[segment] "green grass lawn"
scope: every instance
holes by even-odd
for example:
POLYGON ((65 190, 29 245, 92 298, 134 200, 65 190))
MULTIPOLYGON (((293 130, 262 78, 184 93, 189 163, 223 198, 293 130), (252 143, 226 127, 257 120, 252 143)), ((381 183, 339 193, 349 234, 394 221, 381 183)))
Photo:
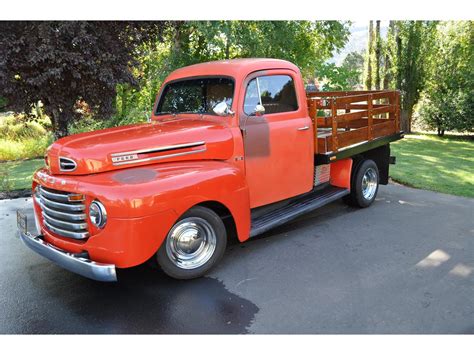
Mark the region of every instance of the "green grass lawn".
POLYGON ((44 165, 44 159, 34 159, 30 160, 20 160, 16 161, 4 162, 0 163, 0 192, 6 192, 15 190, 26 189, 31 188, 31 180, 33 172, 44 165))
POLYGON ((462 196, 474 197, 474 139, 467 137, 447 137, 440 138, 435 135, 421 134, 412 134, 395 143, 391 144, 391 154, 397 157, 396 165, 390 167, 390 174, 393 180, 413 187, 462 196))

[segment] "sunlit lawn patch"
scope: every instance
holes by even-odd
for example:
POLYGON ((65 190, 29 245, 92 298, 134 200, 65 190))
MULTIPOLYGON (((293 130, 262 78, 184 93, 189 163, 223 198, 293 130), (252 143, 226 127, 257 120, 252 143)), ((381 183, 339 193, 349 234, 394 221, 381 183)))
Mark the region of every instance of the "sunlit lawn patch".
POLYGON ((474 197, 474 139, 467 137, 446 137, 440 138, 434 135, 416 134, 407 135, 403 140, 391 144, 392 154, 398 157, 396 165, 390 167, 390 175, 395 181, 415 187, 463 196, 474 197))
POLYGON ((33 172, 44 165, 44 159, 33 159, 31 160, 26 160, 6 162, 0 163, 0 192, 6 192, 15 190, 26 189, 31 188, 31 179, 33 172))

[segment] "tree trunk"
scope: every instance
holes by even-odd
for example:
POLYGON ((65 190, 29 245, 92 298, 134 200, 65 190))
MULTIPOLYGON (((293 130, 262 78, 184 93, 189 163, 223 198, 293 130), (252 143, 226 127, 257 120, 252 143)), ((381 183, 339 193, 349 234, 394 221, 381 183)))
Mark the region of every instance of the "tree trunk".
POLYGON ((386 53, 385 56, 384 76, 383 81, 383 89, 388 91, 391 80, 391 64, 390 57, 388 53, 386 53))
POLYGON ((391 77, 390 75, 391 67, 390 57, 387 53, 385 56, 385 67, 384 71, 383 88, 384 90, 388 90, 389 88, 390 81, 391 77))
POLYGON ((53 123, 54 137, 56 140, 58 139, 69 135, 68 128, 68 120, 66 115, 58 109, 53 109, 53 123))
POLYGON ((230 57, 230 41, 228 37, 226 38, 225 55, 225 59, 227 59, 227 61, 230 57))
POLYGON ((366 55, 367 68, 366 71, 365 86, 367 90, 371 90, 372 88, 372 65, 371 60, 372 62, 373 41, 373 21, 370 21, 369 25, 368 42, 368 49, 366 55))
MULTIPOLYGON (((393 69, 392 64, 389 46, 389 40, 387 40, 385 48, 385 61, 384 66, 383 85, 383 89, 388 91, 389 87, 393 84, 392 67, 393 69)), ((390 20, 389 25, 389 36, 395 34, 395 22, 390 20)))
POLYGON ((400 90, 401 89, 402 79, 402 72, 401 68, 402 56, 402 40, 400 36, 399 30, 400 29, 396 28, 396 35, 395 39, 396 41, 397 57, 397 61, 396 65, 397 69, 396 84, 396 88, 400 90))
POLYGON ((402 108, 401 113, 401 129, 406 133, 411 133, 411 118, 413 111, 413 109, 411 108, 402 108))
POLYGON ((120 96, 121 98, 121 108, 120 117, 123 118, 126 116, 128 108, 128 92, 124 85, 122 85, 121 90, 120 96))
POLYGON ((435 120, 436 120, 437 128, 437 135, 441 137, 444 136, 445 130, 442 126, 441 121, 441 119, 437 116, 435 120))
POLYGON ((381 47, 380 26, 380 20, 376 20, 375 35, 375 88, 376 90, 380 90, 381 86, 381 79, 380 75, 381 67, 381 47))

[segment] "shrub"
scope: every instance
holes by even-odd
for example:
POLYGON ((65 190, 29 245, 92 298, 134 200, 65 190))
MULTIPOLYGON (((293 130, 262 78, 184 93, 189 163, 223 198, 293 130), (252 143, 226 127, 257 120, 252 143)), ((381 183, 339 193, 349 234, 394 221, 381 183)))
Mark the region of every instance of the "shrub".
POLYGON ((15 141, 21 141, 25 139, 32 138, 41 138, 47 134, 47 127, 51 126, 48 118, 38 119, 33 121, 28 119, 22 115, 7 115, 0 118, 0 136, 4 139, 15 141))
POLYGON ((5 139, 0 139, 0 161, 11 160, 28 159, 40 157, 43 157, 46 149, 53 141, 53 136, 49 131, 48 133, 39 138, 27 138, 20 141, 11 140, 5 139))
POLYGON ((53 141, 52 134, 49 130, 50 124, 49 118, 45 117, 41 118, 39 117, 34 120, 29 119, 24 115, 11 115, 0 116, 0 161, 7 160, 29 159, 43 156, 46 149, 53 141))

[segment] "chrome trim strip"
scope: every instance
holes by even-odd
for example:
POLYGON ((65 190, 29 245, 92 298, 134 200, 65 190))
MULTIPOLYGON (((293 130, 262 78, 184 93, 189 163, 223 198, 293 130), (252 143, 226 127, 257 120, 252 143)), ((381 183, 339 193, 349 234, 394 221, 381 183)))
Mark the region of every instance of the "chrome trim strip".
POLYGON ((69 237, 75 239, 85 239, 89 237, 89 233, 87 232, 74 232, 62 229, 54 226, 49 223, 45 220, 43 220, 44 225, 50 230, 55 233, 62 236, 69 237))
POLYGON ((57 201, 64 202, 69 202, 68 199, 68 195, 66 194, 60 194, 51 192, 45 189, 41 186, 39 186, 40 194, 52 199, 56 199, 57 201))
POLYGON ((82 213, 79 214, 69 213, 64 212, 51 209, 44 205, 41 201, 39 197, 35 195, 34 197, 36 202, 40 205, 40 208, 44 211, 46 211, 48 215, 52 215, 55 217, 67 219, 70 221, 78 221, 85 220, 86 218, 86 214, 82 213))
POLYGON ((52 223, 54 227, 62 228, 66 228, 68 230, 77 231, 81 231, 85 232, 86 229, 87 231, 87 223, 83 222, 84 223, 73 223, 61 220, 59 220, 50 216, 44 212, 42 212, 42 217, 48 221, 48 223, 52 223))
POLYGON ((153 148, 125 152, 115 153, 111 154, 111 157, 116 157, 126 155, 140 154, 151 153, 159 152, 169 150, 173 150, 178 149, 195 147, 198 146, 203 145, 206 143, 203 141, 199 141, 197 142, 187 143, 172 145, 153 148))
POLYGON ((106 264, 95 262, 86 258, 73 254, 58 248, 46 242, 39 236, 33 236, 28 233, 20 232, 20 238, 25 245, 38 254, 54 262, 63 268, 88 278, 93 279, 98 281, 111 282, 117 281, 116 270, 115 265, 111 264, 106 264))
POLYGON ((113 163, 114 166, 117 166, 129 164, 134 164, 149 161, 160 160, 175 157, 204 152, 207 151, 205 147, 202 149, 190 151, 171 154, 156 157, 144 158, 143 159, 126 161, 121 162, 113 163))
POLYGON ((309 129, 309 126, 306 126, 302 127, 296 129, 299 131, 304 131, 309 129))
POLYGON ((72 159, 60 156, 58 159, 59 167, 60 171, 67 172, 71 172, 77 169, 77 163, 72 159), (67 161, 64 163, 67 164, 72 164, 73 166, 73 168, 69 168, 63 169, 62 167, 61 160, 67 161))
POLYGON ((50 200, 45 197, 41 195, 39 197, 42 203, 48 207, 50 207, 62 209, 69 211, 84 211, 85 209, 85 205, 83 204, 65 204, 57 202, 50 200))

